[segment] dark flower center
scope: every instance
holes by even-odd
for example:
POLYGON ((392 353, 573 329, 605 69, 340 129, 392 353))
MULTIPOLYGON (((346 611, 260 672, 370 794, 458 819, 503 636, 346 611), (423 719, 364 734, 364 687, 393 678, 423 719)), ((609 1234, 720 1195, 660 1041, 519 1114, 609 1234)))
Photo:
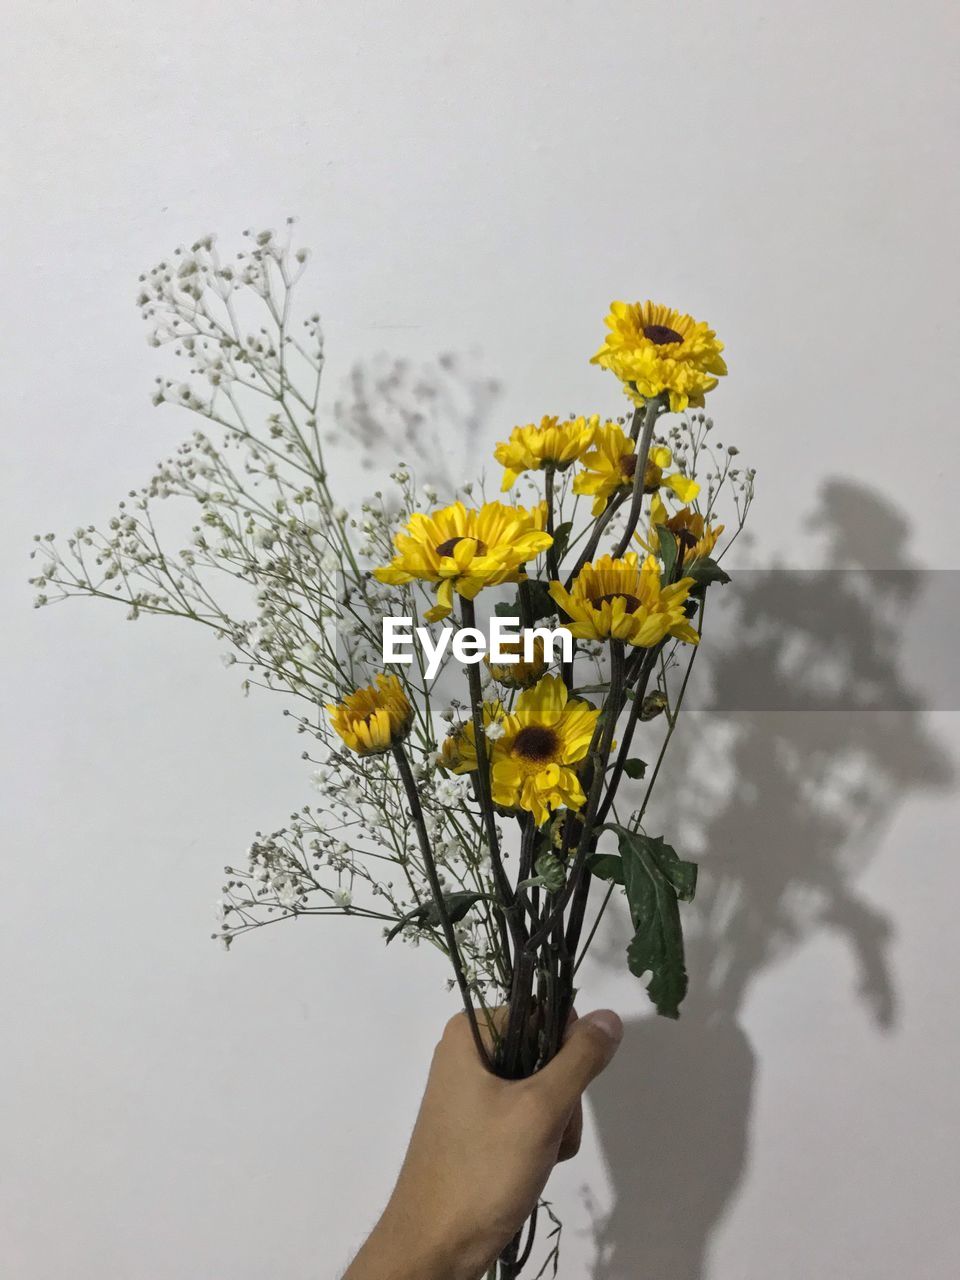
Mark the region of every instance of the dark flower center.
POLYGON ((593 607, 598 608, 605 602, 611 603, 618 599, 622 599, 625 603, 627 612, 635 612, 641 605, 639 598, 633 595, 622 592, 612 592, 596 597, 591 597, 590 602, 593 607))
POLYGON ((551 727, 533 725, 522 728, 515 738, 513 752, 534 763, 547 763, 552 761, 558 753, 559 743, 558 735, 551 727))
MULTIPOLYGON (((644 474, 644 493, 652 493, 659 489, 662 479, 663 469, 648 459, 644 474)), ((621 473, 625 481, 632 482, 635 475, 637 464, 637 456, 634 452, 624 456, 621 460, 620 465, 621 473)))
POLYGON ((698 539, 693 531, 686 527, 682 527, 674 531, 676 536, 681 550, 685 552, 694 549, 698 539))
MULTIPOLYGON (((455 547, 461 542, 465 540, 463 536, 457 536, 449 539, 440 544, 436 547, 436 551, 439 556, 444 557, 452 556, 455 547)), ((478 539, 468 539, 475 542, 475 554, 480 555, 485 555, 488 549, 485 543, 478 539)))
POLYGON ((651 324, 643 327, 643 335, 650 341, 657 345, 662 345, 674 343, 682 343, 683 336, 668 326, 656 324, 651 324))

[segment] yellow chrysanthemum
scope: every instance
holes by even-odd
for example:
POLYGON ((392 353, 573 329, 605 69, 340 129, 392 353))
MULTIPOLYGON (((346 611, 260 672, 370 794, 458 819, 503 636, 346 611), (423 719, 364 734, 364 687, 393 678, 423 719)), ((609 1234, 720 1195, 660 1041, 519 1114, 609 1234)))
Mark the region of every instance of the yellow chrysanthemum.
POLYGON ((437 621, 451 613, 454 591, 471 601, 483 587, 521 580, 523 566, 552 544, 552 537, 545 531, 546 507, 544 503, 530 510, 489 502, 477 511, 458 502, 429 514, 415 513, 403 532, 396 533, 394 540, 397 554, 391 564, 373 571, 379 581, 393 585, 407 583, 416 579, 438 583, 437 605, 426 613, 427 621, 437 621))
POLYGON ((707 524, 703 515, 686 505, 671 516, 659 496, 655 495, 651 503, 649 532, 646 540, 636 533, 636 541, 648 552, 659 553, 658 525, 665 527, 677 537, 683 564, 691 563, 697 559, 711 555, 725 526, 721 524, 707 524))
MULTIPOLYGON (((472 719, 455 726, 443 742, 437 757, 437 764, 448 771, 456 773, 475 772, 478 766, 475 743, 474 725, 472 719)), ((483 703, 483 722, 485 730, 493 723, 502 721, 505 713, 502 703, 498 700, 483 703)))
POLYGON ((558 581, 550 584, 549 593, 569 618, 568 628, 574 637, 591 640, 616 639, 637 647, 653 647, 668 635, 695 645, 699 638, 683 609, 694 579, 686 578, 665 587, 661 587, 659 563, 650 555, 640 566, 636 552, 628 552, 621 560, 605 555, 583 566, 573 583, 572 592, 566 591, 558 581))
MULTIPOLYGON (((609 422, 596 430, 592 449, 584 454, 582 460, 584 469, 573 478, 573 493, 594 496, 592 515, 600 516, 612 495, 619 491, 632 488, 637 464, 636 444, 617 422, 609 422)), ((663 486, 669 487, 683 503, 692 501, 700 491, 699 483, 679 473, 664 475, 664 469, 672 463, 672 451, 665 446, 653 445, 648 454, 644 477, 644 492, 653 494, 663 486)))
POLYGON ((718 377, 728 373, 722 354, 723 346, 707 324, 665 306, 651 302, 629 303, 614 301, 605 322, 609 331, 601 348, 591 361, 609 369, 620 378, 633 401, 639 404, 668 392, 670 409, 677 413, 690 406, 703 406, 705 394, 716 386, 718 377))
POLYGON ((380 674, 376 678, 376 685, 362 687, 346 697, 341 703, 327 706, 333 728, 349 748, 361 756, 383 753, 406 736, 412 724, 414 711, 397 676, 380 674))
POLYGON ((536 683, 548 668, 543 637, 536 634, 533 639, 532 661, 524 661, 524 636, 517 640, 501 641, 500 646, 501 652, 518 655, 518 661, 512 663, 491 661, 488 654, 484 660, 492 677, 502 686, 515 689, 524 688, 536 683))
POLYGON ((589 419, 582 417, 560 422, 557 417, 543 417, 539 425, 531 424, 514 427, 508 440, 497 444, 493 456, 505 469, 501 490, 509 490, 522 472, 541 469, 550 465, 562 470, 581 457, 590 446, 600 418, 595 414, 589 419))
MULTIPOLYGON (((490 747, 491 792, 494 803, 505 808, 525 810, 532 813, 537 826, 542 825, 556 808, 580 809, 586 800, 575 769, 586 758, 600 712, 584 700, 571 699, 561 678, 547 675, 533 688, 519 695, 513 713, 496 716, 501 733, 490 747)), ((465 772, 471 768, 470 752, 464 752, 463 761, 454 771, 465 772)), ((472 745, 472 724, 464 727, 472 745)), ((472 755, 472 768, 476 769, 476 756, 472 755)))

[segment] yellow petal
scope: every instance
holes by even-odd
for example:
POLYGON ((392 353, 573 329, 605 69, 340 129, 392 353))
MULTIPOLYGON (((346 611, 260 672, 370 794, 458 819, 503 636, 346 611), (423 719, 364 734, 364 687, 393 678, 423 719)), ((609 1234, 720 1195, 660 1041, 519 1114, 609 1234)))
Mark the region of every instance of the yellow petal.
POLYGON ((693 501, 700 492, 700 484, 688 477, 676 473, 666 477, 664 481, 683 503, 693 501))

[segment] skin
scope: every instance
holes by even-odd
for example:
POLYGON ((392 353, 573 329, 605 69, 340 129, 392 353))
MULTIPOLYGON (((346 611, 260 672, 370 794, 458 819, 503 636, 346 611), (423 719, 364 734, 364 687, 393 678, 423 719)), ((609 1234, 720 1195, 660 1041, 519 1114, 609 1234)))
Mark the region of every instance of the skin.
POLYGON ((496 1077, 481 1063, 464 1014, 457 1015, 447 1025, 434 1054, 423 1101, 395 1189, 379 1222, 343 1278, 348 1280, 478 1280, 516 1234, 534 1208, 555 1164, 578 1152, 582 1125, 581 1097, 586 1087, 610 1063, 624 1032, 620 1018, 610 1010, 599 1010, 572 1022, 560 1052, 544 1069, 530 1079, 509 1081, 496 1077))

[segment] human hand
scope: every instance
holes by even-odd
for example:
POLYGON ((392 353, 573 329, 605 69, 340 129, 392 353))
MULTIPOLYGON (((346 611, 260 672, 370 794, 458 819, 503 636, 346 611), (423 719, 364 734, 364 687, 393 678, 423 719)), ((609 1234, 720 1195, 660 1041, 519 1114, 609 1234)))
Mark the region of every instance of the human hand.
POLYGON ((610 1062, 622 1038, 622 1022, 613 1011, 600 1010, 573 1021, 558 1055, 532 1078, 508 1081, 493 1075, 480 1060, 464 1013, 450 1020, 436 1049, 421 1107, 397 1184, 381 1220, 343 1278, 349 1280, 476 1280, 516 1235, 534 1208, 556 1162, 576 1154, 580 1143, 582 1091, 610 1062))

